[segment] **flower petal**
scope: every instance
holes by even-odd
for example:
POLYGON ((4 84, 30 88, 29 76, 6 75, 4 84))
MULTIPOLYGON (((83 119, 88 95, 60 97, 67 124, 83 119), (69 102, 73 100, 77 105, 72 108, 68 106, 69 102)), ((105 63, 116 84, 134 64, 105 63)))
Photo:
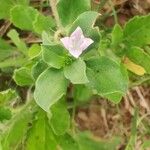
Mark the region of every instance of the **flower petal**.
POLYGON ((83 36, 83 32, 81 28, 78 26, 74 32, 72 33, 70 37, 74 37, 75 39, 79 39, 83 36))
POLYGON ((76 50, 69 50, 69 53, 76 58, 78 58, 82 53, 82 51, 76 50))
POLYGON ((61 38, 60 40, 63 44, 65 48, 69 50, 72 45, 71 46, 70 38, 68 37, 63 37, 65 38, 61 38))
POLYGON ((83 51, 88 47, 94 42, 92 39, 88 38, 84 38, 84 42, 81 44, 80 49, 81 50, 83 51))
POLYGON ((72 33, 70 37, 65 37, 60 39, 64 46, 69 52, 70 54, 76 58, 78 58, 86 48, 94 42, 92 39, 88 38, 86 38, 84 37, 82 29, 79 27, 77 27, 75 31, 72 33))

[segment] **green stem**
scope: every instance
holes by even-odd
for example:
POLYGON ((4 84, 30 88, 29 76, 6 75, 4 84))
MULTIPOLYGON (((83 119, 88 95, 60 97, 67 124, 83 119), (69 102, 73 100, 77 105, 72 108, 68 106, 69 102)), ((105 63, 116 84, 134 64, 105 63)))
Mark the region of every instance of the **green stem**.
POLYGON ((74 101, 72 111, 72 131, 74 137, 75 135, 75 120, 76 106, 76 102, 74 98, 74 101))
POLYGON ((116 24, 118 24, 118 20, 116 11, 113 4, 112 0, 109 0, 110 8, 111 6, 114 18, 116 24))
POLYGON ((144 78, 135 82, 130 84, 129 87, 130 88, 140 85, 145 82, 149 81, 150 80, 150 76, 148 76, 144 78))
POLYGON ((57 9, 57 1, 55 0, 49 0, 52 11, 53 14, 55 18, 57 26, 60 30, 64 28, 63 27, 60 21, 60 20, 57 9))

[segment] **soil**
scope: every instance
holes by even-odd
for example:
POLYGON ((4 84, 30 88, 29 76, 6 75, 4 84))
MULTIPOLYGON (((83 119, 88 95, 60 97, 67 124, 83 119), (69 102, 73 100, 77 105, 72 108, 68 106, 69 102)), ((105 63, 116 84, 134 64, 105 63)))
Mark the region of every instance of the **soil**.
POLYGON ((142 122, 138 127, 138 131, 137 131, 139 136, 137 143, 137 145, 142 143, 144 139, 149 139, 150 139, 149 131, 147 131, 146 126, 150 127, 150 86, 146 85, 145 86, 141 86, 135 87, 129 91, 127 93, 125 97, 124 97, 119 105, 115 105, 110 102, 107 100, 101 98, 92 100, 91 101, 89 105, 85 107, 81 107, 77 109, 76 118, 77 127, 81 130, 84 131, 89 130, 96 136, 102 139, 108 139, 117 136, 121 137, 124 142, 122 143, 121 147, 123 147, 127 144, 128 140, 131 135, 132 120, 134 115, 135 109, 136 108, 138 108, 139 114, 139 118, 143 118, 142 122), (143 138, 139 138, 141 137, 143 133, 146 133, 143 138))

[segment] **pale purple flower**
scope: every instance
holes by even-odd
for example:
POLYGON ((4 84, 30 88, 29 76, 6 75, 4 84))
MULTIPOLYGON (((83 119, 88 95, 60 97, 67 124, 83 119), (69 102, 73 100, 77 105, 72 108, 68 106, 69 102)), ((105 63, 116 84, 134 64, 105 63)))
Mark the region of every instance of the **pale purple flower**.
POLYGON ((79 27, 77 27, 75 31, 72 33, 70 37, 65 37, 60 39, 64 46, 69 52, 72 55, 76 58, 78 58, 86 48, 90 46, 94 41, 90 38, 86 38, 83 34, 83 32, 81 28, 79 27))

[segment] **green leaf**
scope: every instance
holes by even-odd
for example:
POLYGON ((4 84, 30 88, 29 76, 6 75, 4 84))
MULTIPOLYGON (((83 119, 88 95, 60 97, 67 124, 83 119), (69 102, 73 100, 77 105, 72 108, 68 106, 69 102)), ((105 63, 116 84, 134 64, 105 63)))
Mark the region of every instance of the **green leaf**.
POLYGON ((48 68, 48 65, 42 60, 38 61, 32 68, 32 76, 34 77, 35 81, 41 73, 47 68, 48 68))
POLYGON ((25 6, 23 5, 29 5, 30 0, 12 0, 18 4, 25 6))
POLYGON ((60 146, 62 150, 79 150, 79 148, 78 144, 72 136, 68 134, 66 134, 61 136, 60 135, 59 142, 59 146, 60 146))
POLYGON ((58 1, 57 7, 60 19, 64 27, 65 26, 66 26, 72 23, 78 16, 80 14, 86 11, 90 10, 90 0, 59 0, 59 3, 58 1))
POLYGON ((38 11, 32 7, 25 6, 19 5, 16 6, 11 9, 11 22, 17 27, 23 30, 26 30, 33 31, 33 22, 38 14, 38 11))
POLYGON ((12 8, 13 4, 12 0, 0 0, 0 19, 7 18, 9 18, 10 10, 12 8), (6 12, 6 10, 7 10, 7 11, 6 12))
POLYGON ((70 115, 67 109, 67 106, 65 101, 63 100, 65 99, 62 99, 59 101, 51 107, 51 110, 52 116, 50 120, 50 124, 52 129, 56 135, 62 135, 69 129, 70 125, 70 115))
POLYGON ((93 48, 95 49, 92 49, 86 53, 82 56, 83 60, 87 60, 92 57, 99 56, 100 54, 99 49, 93 48))
POLYGON ((41 34, 42 34, 43 31, 47 31, 51 30, 56 26, 55 21, 52 17, 48 16, 49 17, 46 17, 43 15, 39 13, 36 17, 36 18, 33 24, 34 30, 36 33, 41 34))
MULTIPOLYGON (((107 56, 110 54, 107 54, 111 52, 109 51, 108 50, 111 44, 109 39, 105 37, 102 37, 104 38, 100 40, 98 50, 100 55, 103 56, 107 56)), ((117 50, 118 50, 118 49, 117 48, 117 50)), ((112 51, 112 50, 111 49, 111 51, 112 51)))
POLYGON ((43 31, 42 34, 42 44, 45 45, 53 45, 54 44, 53 41, 53 35, 52 37, 51 32, 47 32, 43 31))
POLYGON ((87 102, 89 100, 93 93, 92 92, 90 88, 84 85, 74 85, 73 91, 73 95, 75 100, 81 102, 87 102))
POLYGON ((118 146, 119 144, 120 146, 121 141, 120 139, 116 137, 117 138, 113 138, 106 141, 98 139, 96 136, 94 140, 94 136, 86 133, 81 133, 77 135, 76 140, 78 141, 80 149, 83 150, 116 150, 118 146))
POLYGON ((67 84, 68 83, 63 74, 63 71, 61 70, 57 70, 52 68, 48 68, 50 69, 45 70, 39 77, 36 82, 35 90, 34 93, 34 97, 37 104, 43 109, 48 112, 49 112, 49 108, 55 103, 65 94, 66 94, 67 84))
POLYGON ((128 86, 128 80, 127 73, 124 67, 118 64, 112 60, 106 57, 98 57, 96 58, 92 58, 87 61, 87 67, 88 67, 87 71, 87 75, 90 82, 89 85, 93 89, 97 91, 97 95, 98 94, 106 98, 107 98, 113 102, 116 103, 120 102, 121 99, 127 90, 128 86))
POLYGON ((2 150, 1 139, 0 137, 0 150, 2 150))
POLYGON ((11 8, 17 4, 26 5, 27 5, 29 4, 29 0, 0 0, 0 19, 8 19, 10 16, 10 12, 11 8))
POLYGON ((2 61, 8 57, 12 56, 13 55, 15 51, 14 52, 14 47, 13 47, 7 43, 7 42, 0 38, 0 61, 2 61))
POLYGON ((65 66, 64 70, 64 74, 66 78, 70 80, 73 84, 84 84, 88 82, 88 79, 86 75, 86 65, 84 61, 80 58, 78 60, 77 58, 74 62, 67 66, 65 66))
MULTIPOLYGON (((46 134, 46 140, 45 149, 43 150, 56 150, 57 144, 57 140, 56 142, 55 135, 53 133, 51 128, 50 128, 48 123, 46 121, 46 132, 45 130, 46 134)), ((37 146, 36 149, 34 150, 37 150, 37 146)))
POLYGON ((20 51, 24 54, 27 55, 27 47, 24 41, 22 41, 19 37, 19 35, 17 31, 13 29, 9 31, 7 35, 13 42, 17 47, 19 51, 20 51))
POLYGON ((12 117, 11 112, 9 109, 4 107, 0 107, 0 121, 8 120, 11 119, 11 115, 12 117))
POLYGON ((33 84, 33 78, 32 78, 30 69, 26 68, 27 67, 23 67, 19 69, 16 69, 14 72, 13 78, 17 85, 21 86, 25 86, 33 84))
POLYGON ((146 15, 148 16, 137 16, 132 19, 128 22, 127 23, 125 26, 124 31, 124 40, 126 40, 126 44, 129 44, 131 46, 143 46, 149 44, 150 44, 150 27, 149 29, 150 23, 150 15, 146 15))
POLYGON ((141 48, 137 47, 131 47, 131 48, 127 50, 126 54, 129 59, 135 63, 143 67, 146 71, 146 72, 150 74, 150 65, 147 64, 150 64, 150 56, 146 53, 141 48))
POLYGON ((147 150, 150 146, 150 140, 146 139, 146 141, 145 139, 142 145, 143 150, 147 148, 147 150))
POLYGON ((0 62, 0 68, 14 67, 19 67, 24 65, 22 64, 25 64, 28 60, 25 58, 19 57, 15 57, 15 60, 14 58, 10 58, 3 60, 5 61, 0 62))
POLYGON ((13 99, 17 96, 15 91, 10 89, 3 91, 0 92, 0 105, 2 105, 3 104, 4 106, 4 103, 8 102, 8 101, 13 99))
POLYGON ((90 31, 91 33, 91 29, 94 25, 96 20, 100 14, 96 12, 92 11, 89 11, 85 12, 78 16, 78 17, 74 22, 71 27, 69 33, 72 33, 79 25, 83 31, 84 34, 88 36, 89 34, 90 31))
POLYGON ((2 136, 2 148, 5 150, 14 150, 15 147, 17 150, 17 147, 22 141, 29 127, 29 123, 31 119, 31 111, 28 109, 31 107, 27 108, 20 112, 18 116, 17 114, 14 119, 13 117, 13 122, 11 121, 9 126, 6 126, 6 130, 5 132, 3 131, 4 132, 2 136))
POLYGON ((60 45, 42 45, 42 50, 43 54, 42 52, 43 59, 46 63, 52 67, 59 69, 63 67, 65 62, 66 57, 64 51, 65 51, 63 47, 60 45))
POLYGON ((100 38, 100 34, 99 29, 98 27, 94 27, 94 25, 96 21, 96 20, 100 14, 96 12, 92 11, 88 11, 86 12, 85 12, 79 15, 78 17, 71 26, 69 30, 69 34, 71 34, 78 26, 81 27, 82 31, 83 29, 83 34, 87 37, 91 37, 89 38, 93 39, 94 43, 87 49, 89 49, 93 47, 97 47, 97 45, 99 45, 100 38))
MULTIPOLYGON (((93 27, 95 28, 91 28, 88 32, 88 33, 87 37, 91 37, 89 38, 93 39, 94 43, 90 46, 92 48, 90 49, 95 48, 97 49, 99 46, 99 44, 101 36, 100 32, 98 27, 93 27)), ((89 49, 89 48, 88 47, 88 49, 89 49)))
POLYGON ((39 110, 37 114, 35 115, 36 117, 34 118, 38 118, 33 122, 32 128, 29 131, 27 138, 25 149, 26 150, 56 150, 57 143, 56 142, 53 135, 52 131, 51 131, 49 126, 48 124, 48 120, 46 116, 46 113, 41 110, 39 110))
POLYGON ((115 47, 122 42, 123 38, 123 30, 119 24, 116 24, 113 29, 111 36, 112 36, 112 45, 115 47))
POLYGON ((28 51, 28 55, 30 58, 31 59, 32 59, 40 55, 41 50, 41 46, 37 44, 33 44, 29 49, 28 51))

